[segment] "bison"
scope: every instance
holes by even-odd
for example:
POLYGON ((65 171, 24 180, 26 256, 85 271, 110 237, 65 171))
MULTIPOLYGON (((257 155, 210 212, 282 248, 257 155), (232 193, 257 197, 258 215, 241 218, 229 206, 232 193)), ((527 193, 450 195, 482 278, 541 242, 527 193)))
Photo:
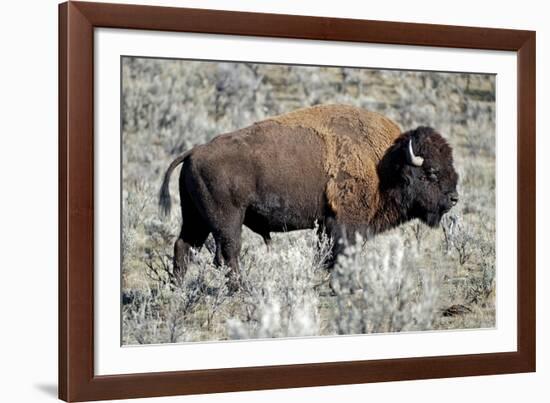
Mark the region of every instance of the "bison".
POLYGON ((402 133, 397 124, 380 114, 356 107, 343 105, 320 105, 269 118, 242 129, 218 136, 206 144, 197 146, 178 157, 168 167, 161 187, 159 204, 165 215, 170 212, 169 180, 172 172, 179 164, 183 164, 179 178, 182 221, 181 231, 174 245, 174 274, 185 274, 191 246, 199 249, 211 233, 215 241, 215 264, 229 266, 231 283, 238 284, 238 258, 241 246, 241 232, 243 224, 262 237, 268 245, 271 233, 314 228, 316 222, 321 233, 325 232, 333 241, 332 257, 327 266, 332 266, 347 242, 353 242, 355 231, 368 237, 417 218, 432 227, 438 226, 442 217, 458 202, 457 185, 458 176, 453 166, 452 149, 443 137, 431 127, 422 127, 402 133))

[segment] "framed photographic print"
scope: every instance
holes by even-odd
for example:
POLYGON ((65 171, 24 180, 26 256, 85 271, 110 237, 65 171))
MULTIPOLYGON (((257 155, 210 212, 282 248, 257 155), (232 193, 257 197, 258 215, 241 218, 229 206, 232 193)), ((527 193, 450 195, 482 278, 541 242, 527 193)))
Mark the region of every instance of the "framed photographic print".
POLYGON ((535 32, 526 31, 98 3, 68 2, 59 7, 59 398, 68 401, 112 399, 524 372, 535 371, 535 32))

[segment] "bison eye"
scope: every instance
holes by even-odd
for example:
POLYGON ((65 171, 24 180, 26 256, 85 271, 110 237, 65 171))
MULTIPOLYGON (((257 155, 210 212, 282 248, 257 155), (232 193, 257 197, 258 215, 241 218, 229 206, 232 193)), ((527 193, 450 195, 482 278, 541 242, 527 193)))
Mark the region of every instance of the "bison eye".
POLYGON ((427 177, 432 181, 436 181, 438 178, 438 174, 437 170, 433 168, 429 168, 428 172, 427 173, 427 177))

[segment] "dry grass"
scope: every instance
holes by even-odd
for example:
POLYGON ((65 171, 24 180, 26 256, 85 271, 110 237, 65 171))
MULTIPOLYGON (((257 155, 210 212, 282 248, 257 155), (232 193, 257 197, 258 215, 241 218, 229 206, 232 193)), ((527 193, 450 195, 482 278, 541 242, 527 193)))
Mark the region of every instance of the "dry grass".
MULTIPOLYGON (((495 323, 495 83, 494 76, 459 74, 388 71, 360 69, 304 67, 123 58, 123 212, 122 216, 123 284, 123 344, 165 343, 189 341, 302 336, 421 330, 493 327, 495 323), (226 288, 224 270, 212 266, 212 241, 196 253, 187 275, 175 290, 168 284, 165 271, 170 269, 172 246, 180 224, 179 208, 168 219, 161 219, 157 207, 157 197, 164 170, 176 155, 221 133, 242 127, 264 118, 318 103, 344 103, 363 107, 385 114, 407 129, 429 124, 442 132, 454 148, 455 165, 460 175, 460 202, 443 221, 440 229, 430 229, 415 220, 357 247, 350 247, 339 261, 331 280, 332 292, 321 262, 328 250, 328 239, 319 248, 313 230, 274 235, 271 250, 267 251, 260 237, 247 230, 243 234, 241 260, 245 289, 232 295, 226 288)), ((171 182, 173 198, 177 199, 176 181, 171 182)))

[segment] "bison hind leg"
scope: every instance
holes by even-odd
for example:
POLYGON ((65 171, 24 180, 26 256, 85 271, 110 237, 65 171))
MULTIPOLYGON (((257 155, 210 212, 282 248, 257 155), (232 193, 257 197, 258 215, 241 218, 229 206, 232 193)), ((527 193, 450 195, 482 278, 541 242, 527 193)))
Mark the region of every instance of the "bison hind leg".
POLYGON ((242 286, 242 280, 240 275, 238 258, 240 251, 240 232, 238 236, 226 238, 222 235, 214 236, 216 243, 216 249, 214 261, 214 264, 219 267, 226 266, 230 269, 227 275, 227 283, 230 292, 238 291, 242 286))
POLYGON ((194 248, 198 249, 202 247, 207 238, 210 233, 210 231, 206 223, 195 216, 191 218, 190 217, 184 218, 180 234, 174 245, 173 268, 173 273, 175 278, 181 281, 185 275, 187 270, 187 267, 191 258, 191 249, 194 248))
POLYGON ((239 256, 241 248, 241 237, 243 221, 243 215, 238 211, 228 211, 222 222, 217 222, 213 223, 213 228, 212 232, 216 245, 216 250, 214 262, 218 267, 224 265, 230 268, 228 275, 228 284, 230 291, 237 291, 242 285, 239 269, 239 256))

